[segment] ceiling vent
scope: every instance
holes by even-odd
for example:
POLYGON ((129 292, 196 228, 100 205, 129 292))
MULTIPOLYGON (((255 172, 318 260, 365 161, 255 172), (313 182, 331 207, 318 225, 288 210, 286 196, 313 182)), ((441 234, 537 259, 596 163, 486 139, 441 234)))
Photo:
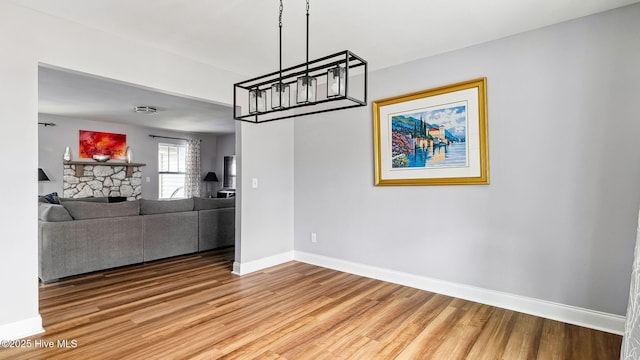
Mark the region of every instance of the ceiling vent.
POLYGON ((149 106, 136 106, 134 109, 135 112, 138 113, 149 115, 153 115, 157 114, 157 108, 149 106))

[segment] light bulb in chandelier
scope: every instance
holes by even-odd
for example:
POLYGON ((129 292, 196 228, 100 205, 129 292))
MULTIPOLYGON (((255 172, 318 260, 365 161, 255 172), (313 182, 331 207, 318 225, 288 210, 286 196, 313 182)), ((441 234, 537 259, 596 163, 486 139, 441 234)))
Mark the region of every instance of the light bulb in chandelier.
POLYGON ((285 84, 279 82, 272 85, 271 90, 271 105, 272 109, 277 110, 288 108, 290 105, 290 89, 289 85, 285 84))
POLYGON ((346 92, 346 72, 344 67, 338 66, 327 71, 327 97, 345 96, 346 92))
POLYGON ((249 111, 251 114, 262 113, 266 111, 266 91, 255 88, 249 92, 249 111))
POLYGON ((302 76, 297 79, 297 103, 300 104, 307 103, 311 103, 316 101, 317 89, 317 79, 314 77, 306 75, 307 76, 302 76))

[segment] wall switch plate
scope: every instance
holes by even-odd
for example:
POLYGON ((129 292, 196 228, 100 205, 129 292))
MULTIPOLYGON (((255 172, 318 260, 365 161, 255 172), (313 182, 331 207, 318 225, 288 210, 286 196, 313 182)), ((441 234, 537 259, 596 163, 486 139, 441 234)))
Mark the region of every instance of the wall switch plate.
POLYGON ((150 181, 150 177, 146 177, 146 182, 149 183, 150 181))
POLYGON ((317 234, 314 232, 312 232, 311 235, 311 241, 312 243, 316 243, 317 241, 317 234))
POLYGON ((252 178, 252 188, 256 189, 257 187, 258 189, 258 179, 256 178, 252 178))

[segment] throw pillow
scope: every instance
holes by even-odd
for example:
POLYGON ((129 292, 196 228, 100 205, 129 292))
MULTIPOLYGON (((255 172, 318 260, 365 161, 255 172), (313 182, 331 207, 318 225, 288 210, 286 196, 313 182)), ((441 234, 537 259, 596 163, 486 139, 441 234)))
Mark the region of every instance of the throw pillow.
POLYGON ((60 204, 60 201, 57 192, 52 192, 52 193, 44 195, 40 195, 39 198, 39 202, 44 202, 52 204, 60 204))

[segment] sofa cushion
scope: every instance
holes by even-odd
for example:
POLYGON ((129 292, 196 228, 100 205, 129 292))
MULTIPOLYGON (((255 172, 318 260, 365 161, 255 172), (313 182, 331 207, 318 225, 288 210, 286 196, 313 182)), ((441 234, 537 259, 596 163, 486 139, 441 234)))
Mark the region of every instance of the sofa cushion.
POLYGON ((194 210, 203 210, 223 208, 235 207, 235 198, 206 198, 194 197, 194 210))
POLYGON ((39 206, 39 220, 51 222, 70 221, 74 220, 70 214, 64 206, 58 204, 40 203, 39 206))
POLYGON ((144 261, 148 261, 196 252, 198 251, 198 212, 192 211, 186 212, 176 212, 160 214, 151 214, 143 216, 143 235, 144 261))
POLYGON ((187 199, 171 200, 150 200, 140 199, 140 215, 160 214, 165 213, 179 212, 194 211, 194 200, 191 198, 187 199))
POLYGON ((117 203, 84 202, 84 201, 63 201, 62 204, 68 211, 75 220, 93 219, 100 218, 135 216, 139 215, 140 211, 140 206, 138 201, 129 201, 117 203))
POLYGON ((107 203, 108 201, 108 197, 85 197, 83 198, 59 198, 60 203, 64 202, 75 201, 90 202, 107 203))

